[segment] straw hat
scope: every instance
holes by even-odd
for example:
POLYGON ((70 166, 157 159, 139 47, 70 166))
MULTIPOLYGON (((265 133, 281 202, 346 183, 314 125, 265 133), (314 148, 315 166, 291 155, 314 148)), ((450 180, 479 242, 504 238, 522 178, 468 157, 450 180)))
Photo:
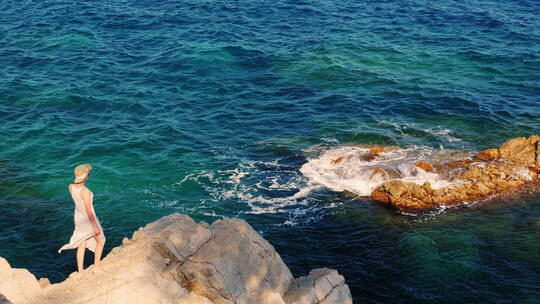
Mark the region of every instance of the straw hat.
POLYGON ((78 165, 74 170, 75 179, 74 177, 74 183, 79 183, 83 181, 88 175, 92 169, 92 166, 88 164, 80 164, 82 165, 78 165))

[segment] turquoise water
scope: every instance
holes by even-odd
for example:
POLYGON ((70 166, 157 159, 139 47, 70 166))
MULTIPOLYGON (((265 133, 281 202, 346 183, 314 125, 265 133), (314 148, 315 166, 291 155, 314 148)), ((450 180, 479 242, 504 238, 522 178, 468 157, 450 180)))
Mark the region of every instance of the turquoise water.
POLYGON ((354 199, 314 184, 300 173, 301 166, 324 151, 346 144, 384 144, 431 149, 478 150, 497 145, 509 138, 540 133, 540 3, 534 0, 496 1, 471 0, 434 3, 423 0, 381 1, 186 1, 99 1, 0 1, 0 241, 0 256, 7 258, 13 266, 27 268, 38 276, 60 281, 75 269, 74 252, 55 252, 71 235, 73 206, 67 190, 75 164, 90 163, 95 167, 88 185, 95 193, 95 208, 107 235, 106 253, 140 226, 174 212, 185 213, 198 220, 212 221, 227 217, 243 217, 275 246, 295 276, 305 275, 311 268, 333 267, 345 276, 357 303, 540 303, 540 193, 528 191, 483 204, 416 217, 399 214, 367 199, 354 199))

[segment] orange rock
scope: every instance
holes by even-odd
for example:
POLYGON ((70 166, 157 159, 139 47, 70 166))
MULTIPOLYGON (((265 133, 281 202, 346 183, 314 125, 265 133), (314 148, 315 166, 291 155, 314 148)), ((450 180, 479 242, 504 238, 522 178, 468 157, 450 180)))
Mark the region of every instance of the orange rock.
POLYGON ((539 147, 540 137, 534 135, 528 138, 522 137, 511 139, 502 144, 499 149, 500 157, 512 161, 535 166, 540 166, 539 157, 539 147))
POLYGON ((422 187, 415 183, 409 182, 405 182, 398 180, 392 180, 376 188, 371 195, 372 199, 389 204, 396 209, 403 212, 412 213, 417 213, 438 207, 437 204, 432 201, 430 192, 431 186, 422 187))
POLYGON ((540 167, 533 167, 529 166, 528 168, 529 172, 529 176, 530 175, 532 179, 537 179, 540 173, 540 167))
POLYGON ((385 148, 383 147, 373 147, 375 148, 371 148, 369 153, 363 156, 362 159, 366 161, 370 161, 372 160, 381 153, 385 152, 385 148))
POLYGON ((472 162, 471 160, 456 160, 458 161, 453 161, 446 164, 444 165, 451 168, 465 168, 467 165, 468 164, 472 162))
POLYGON ((433 164, 433 168, 439 170, 444 168, 444 165, 442 164, 433 164))
POLYGON ((333 160, 332 159, 332 164, 337 164, 344 160, 346 158, 343 156, 341 156, 337 158, 333 160))
POLYGON ((457 176, 462 182, 447 187, 434 190, 428 182, 421 186, 417 184, 408 182, 404 182, 397 180, 387 182, 375 189, 372 193, 372 198, 390 205, 394 208, 402 212, 415 213, 433 209, 440 205, 455 205, 467 201, 474 201, 489 196, 512 191, 527 184, 530 176, 537 176, 536 171, 540 172, 540 167, 529 167, 529 176, 524 176, 516 173, 524 168, 523 164, 519 162, 503 161, 492 161, 482 166, 472 164, 467 160, 444 164, 441 172, 448 168, 458 168, 458 172, 462 172, 457 176))
POLYGON ((498 172, 491 172, 492 175, 481 180, 477 180, 478 172, 488 172, 498 166, 493 166, 486 168, 481 168, 473 166, 470 167, 472 172, 468 172, 462 176, 468 182, 447 187, 441 189, 433 190, 430 184, 425 182, 423 186, 414 183, 404 182, 398 180, 388 182, 376 188, 372 194, 372 198, 376 200, 382 200, 398 210, 405 212, 421 212, 435 208, 440 205, 454 205, 467 201, 476 200, 486 196, 507 192, 522 186, 527 182, 525 178, 515 177, 506 179, 500 178, 501 175, 506 174, 506 170, 511 170, 515 169, 515 165, 502 166, 502 171, 498 172))
POLYGON ((371 149, 371 154, 375 156, 376 156, 381 153, 385 152, 385 148, 383 147, 375 147, 371 149))
POLYGON ((434 189, 432 188, 430 183, 429 182, 425 182, 422 186, 423 189, 428 193, 432 194, 434 193, 434 189))
POLYGON ((491 149, 488 149, 483 151, 476 154, 476 159, 481 160, 494 160, 498 158, 499 158, 499 150, 495 148, 491 149))
POLYGON ((428 172, 432 172, 433 170, 433 166, 428 162, 427 162, 420 161, 415 163, 415 166, 420 168, 428 172))
MULTIPOLYGON (((371 195, 373 199, 391 206, 399 211, 416 213, 435 208, 441 205, 454 205, 467 201, 473 201, 486 197, 512 191, 529 183, 530 178, 537 179, 540 174, 540 137, 536 136, 516 138, 507 141, 498 148, 488 149, 478 153, 476 159, 486 161, 479 166, 476 161, 465 159, 442 164, 433 164, 421 161, 415 163, 416 166, 430 172, 435 170, 439 175, 452 180, 458 178, 460 182, 444 188, 434 189, 427 182, 422 185, 410 182, 405 182, 398 180, 391 180, 374 189, 371 195), (522 175, 524 168, 528 169, 528 174, 522 175)), ((376 168, 373 174, 380 174, 390 179, 389 170, 376 168)), ((369 156, 374 157, 385 150, 373 148, 369 156)))
POLYGON ((391 195, 383 190, 376 188, 371 194, 371 198, 381 203, 390 204, 391 202, 391 195))

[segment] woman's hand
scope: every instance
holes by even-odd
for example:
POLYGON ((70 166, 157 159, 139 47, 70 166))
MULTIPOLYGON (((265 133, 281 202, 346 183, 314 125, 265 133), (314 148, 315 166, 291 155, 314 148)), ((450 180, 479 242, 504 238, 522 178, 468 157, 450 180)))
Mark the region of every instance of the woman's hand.
POLYGON ((94 235, 96 236, 100 235, 101 232, 99 228, 98 227, 94 227, 94 235))

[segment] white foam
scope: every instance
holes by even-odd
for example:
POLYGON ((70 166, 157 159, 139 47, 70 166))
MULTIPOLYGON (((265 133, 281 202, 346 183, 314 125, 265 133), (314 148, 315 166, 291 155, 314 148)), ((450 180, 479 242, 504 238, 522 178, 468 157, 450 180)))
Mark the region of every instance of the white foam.
POLYGON ((435 128, 430 128, 424 129, 424 132, 437 136, 449 142, 454 142, 463 141, 459 138, 455 137, 451 135, 453 132, 451 129, 447 128, 443 128, 439 126, 435 128))
POLYGON ((394 127, 394 129, 402 135, 405 136, 407 135, 405 131, 406 131, 406 129, 415 125, 414 123, 407 123, 399 122, 391 120, 381 120, 377 122, 382 125, 389 125, 394 127))
POLYGON ((421 184, 428 181, 434 189, 448 186, 453 183, 444 179, 436 173, 427 172, 413 164, 418 161, 431 159, 436 154, 448 154, 452 151, 437 151, 428 147, 413 147, 405 149, 397 148, 380 154, 372 160, 365 160, 364 158, 371 150, 367 148, 354 146, 344 146, 326 150, 320 156, 308 159, 308 162, 301 167, 300 172, 308 178, 310 183, 324 186, 335 191, 342 191, 346 190, 362 196, 368 196, 378 186, 389 180, 394 179, 421 184), (344 157, 340 162, 334 163, 339 157, 344 157))
POLYGON ((525 180, 530 181, 532 180, 531 174, 529 169, 525 167, 519 167, 521 168, 514 169, 514 172, 512 173, 516 174, 517 177, 525 178, 525 180))
POLYGON ((463 140, 452 135, 454 133, 452 129, 448 128, 444 128, 440 126, 429 128, 421 128, 422 126, 415 123, 409 122, 405 122, 394 120, 380 120, 377 124, 383 125, 387 125, 393 127, 395 131, 399 133, 403 136, 407 136, 410 132, 409 130, 415 130, 413 129, 421 130, 438 138, 449 143, 459 142, 463 140))
POLYGON ((288 168, 284 169, 277 159, 272 161, 242 161, 235 168, 224 170, 207 171, 203 170, 191 173, 174 184, 181 186, 188 181, 196 182, 207 192, 210 197, 209 201, 213 204, 218 204, 228 200, 240 201, 250 208, 242 213, 254 214, 297 213, 315 203, 305 197, 310 193, 321 186, 307 184, 305 179, 298 171, 288 168))

